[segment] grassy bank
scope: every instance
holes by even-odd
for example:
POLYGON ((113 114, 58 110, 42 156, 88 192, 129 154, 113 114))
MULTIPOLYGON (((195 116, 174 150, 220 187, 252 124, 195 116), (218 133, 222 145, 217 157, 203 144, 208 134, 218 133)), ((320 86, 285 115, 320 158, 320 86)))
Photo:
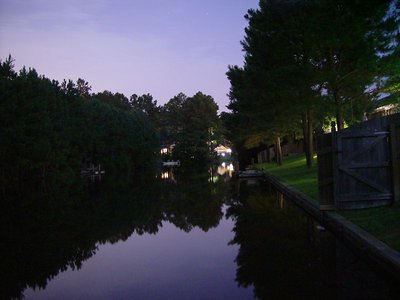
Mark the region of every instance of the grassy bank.
POLYGON ((282 181, 307 195, 313 199, 318 203, 318 188, 317 169, 316 158, 314 162, 313 168, 308 169, 306 165, 306 160, 305 156, 301 155, 295 155, 291 156, 285 157, 281 166, 279 166, 275 163, 265 163, 257 164, 255 168, 261 169, 278 178, 282 181))
MULTIPOLYGON (((358 210, 338 211, 338 213, 376 237, 398 251, 400 251, 400 206, 393 207, 383 207, 358 210)), ((302 192, 313 199, 318 203, 318 189, 317 168, 316 159, 314 165, 310 170, 306 166, 306 161, 303 155, 284 157, 282 166, 278 166, 274 163, 267 163, 257 164, 255 168, 262 169, 287 184, 302 192)))

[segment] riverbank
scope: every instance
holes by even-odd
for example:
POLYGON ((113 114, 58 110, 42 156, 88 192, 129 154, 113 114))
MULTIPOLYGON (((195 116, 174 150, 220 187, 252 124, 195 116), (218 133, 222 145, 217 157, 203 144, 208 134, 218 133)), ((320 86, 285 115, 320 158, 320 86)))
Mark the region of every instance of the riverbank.
POLYGON ((324 227, 336 235, 335 236, 345 241, 348 246, 352 248, 354 252, 357 256, 362 257, 375 269, 386 274, 386 279, 395 283, 400 282, 400 253, 386 244, 337 213, 332 211, 321 211, 316 203, 306 195, 287 185, 275 177, 267 173, 266 178, 275 188, 300 207, 320 223, 324 227))
POLYGON ((400 223, 400 209, 397 207, 385 207, 369 209, 349 211, 320 211, 318 204, 318 186, 316 162, 312 169, 308 169, 305 165, 305 158, 302 156, 292 156, 285 159, 282 166, 277 166, 274 164, 259 164, 255 167, 265 170, 268 181, 287 197, 293 201, 317 220, 326 228, 345 241, 353 248, 356 253, 371 262, 374 267, 387 273, 389 277, 396 282, 400 281, 400 254, 399 249, 400 223))
MULTIPOLYGON (((387 245, 397 251, 400 251, 400 206, 393 206, 391 207, 384 207, 346 211, 336 211, 338 215, 356 225, 387 245)), ((255 165, 257 169, 263 169, 267 174, 271 175, 279 181, 283 183, 287 186, 296 190, 302 193, 306 196, 306 200, 318 208, 318 187, 317 164, 315 159, 313 167, 309 170, 306 166, 304 155, 297 155, 284 158, 282 166, 278 166, 274 163, 264 163, 255 165)))
POLYGON ((348 242, 362 256, 366 258, 370 261, 378 268, 386 272, 397 281, 400 281, 400 243, 399 239, 400 235, 400 210, 397 206, 391 207, 384 207, 368 209, 348 211, 320 211, 318 205, 318 186, 316 162, 312 169, 308 169, 305 165, 305 158, 302 156, 292 156, 285 159, 283 166, 278 167, 274 164, 258 164, 256 167, 265 171, 268 179, 274 186, 306 211, 321 223, 325 227, 348 242))
POLYGON ((306 159, 304 155, 293 155, 295 156, 284 157, 282 166, 279 166, 275 163, 267 163, 257 164, 255 167, 258 169, 262 169, 285 183, 308 196, 313 203, 318 203, 318 190, 317 161, 315 157, 314 163, 312 168, 308 169, 306 166, 306 159))

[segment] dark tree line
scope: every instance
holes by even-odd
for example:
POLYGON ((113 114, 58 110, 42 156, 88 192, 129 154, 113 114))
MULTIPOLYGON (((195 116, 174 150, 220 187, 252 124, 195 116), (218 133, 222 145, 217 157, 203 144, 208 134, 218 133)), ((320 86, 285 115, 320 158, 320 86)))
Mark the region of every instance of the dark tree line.
POLYGON ((35 69, 23 69, 18 72, 14 70, 13 60, 10 55, 6 60, 0 62, 0 182, 2 186, 18 183, 34 178, 40 180, 60 174, 65 178, 72 174, 78 174, 80 169, 93 165, 101 164, 107 171, 118 170, 134 171, 147 165, 153 161, 162 144, 175 144, 173 157, 182 160, 194 158, 201 161, 209 158, 219 134, 218 107, 213 98, 200 92, 191 97, 180 93, 162 106, 149 94, 139 96, 134 94, 129 98, 120 93, 113 93, 106 90, 99 93, 91 93, 91 85, 80 77, 76 82, 63 80, 62 84, 38 74, 35 69))
MULTIPOLYGON (((223 116, 230 138, 239 149, 254 148, 261 144, 276 144, 278 155, 282 137, 293 135, 303 136, 308 167, 312 164, 314 131, 335 119, 338 129, 363 119, 364 114, 373 110, 384 96, 398 102, 399 84, 399 4, 398 0, 384 1, 377 0, 359 1, 331 0, 303 0, 299 1, 261 0, 258 9, 249 11, 245 17, 249 22, 242 45, 245 54, 243 67, 230 66, 227 75, 231 83, 229 108, 232 112, 223 116)), ((279 154, 277 158, 278 164, 280 160, 279 154)))
POLYGON ((221 126, 218 114, 218 107, 212 96, 198 92, 190 98, 183 93, 179 93, 162 106, 157 106, 157 101, 152 98, 149 94, 139 97, 135 95, 131 96, 132 103, 135 107, 143 111, 152 121, 158 132, 160 139, 162 145, 174 145, 173 152, 170 158, 178 159, 182 161, 187 161, 192 160, 204 162, 212 157, 214 147, 221 137, 221 126))
POLYGON ((79 174, 80 169, 93 164, 100 164, 109 171, 116 169, 123 170, 135 170, 152 161, 158 146, 156 131, 148 116, 134 107, 124 95, 106 91, 96 94, 90 94, 91 86, 81 78, 76 83, 64 80, 61 84, 38 74, 35 69, 23 69, 18 72, 14 70, 13 60, 11 56, 4 61, 0 61, 0 183, 3 187, 8 184, 21 182, 26 179, 42 179, 58 175, 79 174))
POLYGON ((197 161, 203 161, 209 159, 213 153, 213 149, 219 137, 219 119, 217 114, 218 110, 218 106, 211 96, 199 92, 190 98, 181 93, 171 99, 162 107, 162 113, 166 127, 165 130, 165 136, 166 140, 176 144, 173 155, 176 158, 183 160, 193 159, 197 161))

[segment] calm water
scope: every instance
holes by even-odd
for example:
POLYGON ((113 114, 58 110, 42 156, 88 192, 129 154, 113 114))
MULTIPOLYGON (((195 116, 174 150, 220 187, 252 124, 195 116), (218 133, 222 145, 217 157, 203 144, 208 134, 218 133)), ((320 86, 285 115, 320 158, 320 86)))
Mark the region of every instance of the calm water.
POLYGON ((101 181, 87 182, 80 180, 55 184, 50 188, 32 189, 15 198, 9 197, 1 219, 1 238, 4 242, 0 249, 1 298, 52 299, 304 299, 396 299, 397 291, 381 279, 383 275, 372 272, 370 267, 355 256, 328 232, 321 230, 313 220, 265 184, 260 185, 250 182, 230 180, 228 171, 221 166, 210 170, 165 170, 155 176, 151 174, 140 178, 105 176, 101 181))

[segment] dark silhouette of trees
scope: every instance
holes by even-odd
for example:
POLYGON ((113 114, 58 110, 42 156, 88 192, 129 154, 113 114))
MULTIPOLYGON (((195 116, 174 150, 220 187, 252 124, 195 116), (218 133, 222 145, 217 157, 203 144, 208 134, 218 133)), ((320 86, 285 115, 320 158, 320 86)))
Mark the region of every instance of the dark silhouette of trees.
POLYGON ((170 99, 161 109, 161 128, 162 126, 161 135, 161 139, 164 143, 169 144, 175 143, 178 139, 179 135, 183 128, 183 107, 188 98, 184 93, 179 93, 179 94, 170 99))
POLYGON ((109 171, 114 169, 123 170, 134 170, 142 167, 152 161, 158 145, 155 129, 149 117, 144 113, 131 107, 127 98, 122 94, 105 91, 94 95, 90 94, 91 86, 81 78, 75 83, 71 80, 58 83, 38 74, 35 69, 23 69, 18 72, 14 71, 13 59, 9 56, 5 61, 0 61, 0 182, 2 187, 24 181, 25 179, 43 180, 54 175, 79 174, 80 169, 91 164, 101 164, 109 171))
POLYGON ((93 95, 93 99, 94 98, 103 103, 111 105, 121 110, 127 111, 131 109, 131 106, 128 98, 124 95, 120 93, 113 93, 109 91, 106 90, 104 91, 93 95))
POLYGON ((387 87, 395 87, 396 77, 395 71, 398 59, 399 16, 398 1, 380 1, 376 0, 360 1, 324 0, 280 1, 268 0, 260 2, 259 10, 249 10, 245 17, 249 22, 244 39, 242 43, 245 54, 243 67, 230 66, 227 75, 231 83, 230 100, 231 117, 224 117, 227 121, 226 127, 232 131, 229 136, 235 136, 236 144, 251 148, 263 143, 276 143, 279 151, 280 138, 295 131, 302 132, 308 166, 312 165, 313 145, 313 132, 327 120, 335 118, 339 129, 343 128, 344 123, 351 124, 362 119, 363 114, 382 97, 382 92, 399 93, 387 87))
POLYGON ((172 123, 176 142, 176 146, 174 151, 174 155, 181 160, 188 160, 193 159, 197 161, 203 161, 209 159, 212 154, 212 144, 219 127, 218 110, 218 106, 211 96, 198 92, 192 97, 186 98, 181 95, 179 95, 166 104, 166 111, 167 119, 171 119, 177 115, 176 122, 172 123))
POLYGON ((139 111, 141 111, 148 116, 153 123, 156 128, 160 127, 159 115, 160 117, 160 106, 157 105, 157 100, 153 99, 153 96, 150 94, 144 94, 140 96, 133 94, 130 98, 130 105, 135 109, 139 111))

